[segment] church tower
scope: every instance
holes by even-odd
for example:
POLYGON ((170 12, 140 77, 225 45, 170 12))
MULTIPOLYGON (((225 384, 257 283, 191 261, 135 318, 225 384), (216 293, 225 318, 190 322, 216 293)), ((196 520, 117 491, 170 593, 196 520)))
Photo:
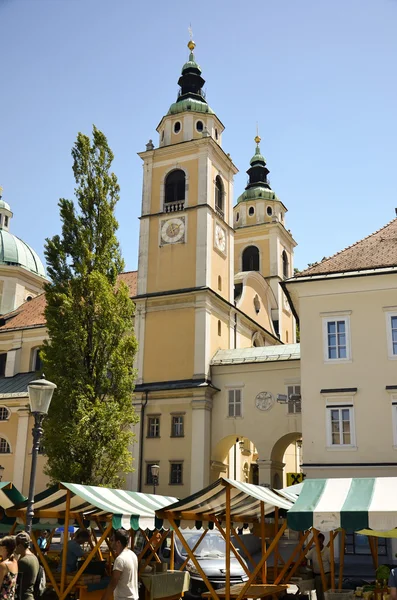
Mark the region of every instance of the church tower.
MULTIPOLYGON (((172 414, 183 413, 189 433, 184 440, 174 440, 175 455, 169 456, 168 461, 183 461, 183 476, 187 490, 199 489, 209 481, 209 443, 210 414, 214 389, 209 378, 211 358, 219 348, 230 348, 234 340, 235 314, 233 301, 234 280, 233 178, 237 170, 229 156, 222 148, 223 124, 208 105, 203 89, 204 80, 194 55, 195 43, 190 39, 188 61, 184 64, 178 83, 180 87, 177 99, 157 126, 159 137, 157 148, 150 139, 144 152, 138 153, 143 161, 143 187, 140 229, 135 331, 139 342, 136 395, 146 400, 145 427, 150 427, 150 419, 173 420, 172 414), (193 462, 195 466, 194 473, 189 467, 193 462), (149 417, 155 413, 162 417, 149 417)), ((161 439, 145 439, 140 459, 141 475, 134 488, 145 490, 145 466, 167 454, 168 445, 163 447, 161 439)), ((159 437, 150 430, 147 437, 159 437)))
POLYGON ((235 250, 234 267, 236 273, 247 271, 255 271, 260 273, 268 282, 273 292, 277 307, 272 310, 272 318, 275 330, 278 334, 281 341, 285 343, 293 343, 296 339, 295 321, 288 303, 279 283, 289 277, 293 276, 293 251, 296 243, 291 234, 285 227, 285 216, 287 209, 271 188, 268 178, 269 172, 259 146, 261 138, 256 135, 255 140, 256 146, 255 153, 250 162, 250 167, 247 172, 249 179, 244 192, 240 195, 234 208, 235 250))

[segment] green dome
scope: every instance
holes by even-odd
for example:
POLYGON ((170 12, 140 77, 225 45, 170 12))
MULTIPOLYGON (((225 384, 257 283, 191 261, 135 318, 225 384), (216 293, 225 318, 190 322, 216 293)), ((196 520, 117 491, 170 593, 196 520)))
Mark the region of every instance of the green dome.
POLYGON ((263 186, 256 186, 245 190, 237 199, 237 204, 245 201, 259 199, 274 200, 278 200, 277 196, 273 190, 264 188, 263 186))
MULTIPOLYGON (((4 229, 0 229, 0 264, 19 266, 40 276, 45 278, 46 275, 44 267, 39 257, 31 247, 20 239, 4 229)), ((7 208, 9 211, 9 206, 4 201, 0 200, 0 208, 7 208)))
POLYGON ((1 195, 0 197, 0 209, 5 209, 11 212, 10 205, 3 200, 1 199, 1 195))
POLYGON ((193 98, 186 98, 186 99, 176 102, 171 105, 169 110, 167 114, 169 115, 173 114, 177 114, 182 112, 189 111, 211 114, 215 114, 214 113, 207 103, 193 98))
POLYGON ((185 70, 190 69, 195 69, 199 71, 200 73, 202 72, 200 67, 196 62, 194 58, 193 52, 191 52, 189 56, 189 60, 183 65, 181 72, 183 74, 185 70))
POLYGON ((262 154, 261 153, 259 145, 258 144, 255 151, 255 155, 251 158, 250 163, 250 165, 253 165, 255 163, 260 162, 266 165, 266 161, 262 154))

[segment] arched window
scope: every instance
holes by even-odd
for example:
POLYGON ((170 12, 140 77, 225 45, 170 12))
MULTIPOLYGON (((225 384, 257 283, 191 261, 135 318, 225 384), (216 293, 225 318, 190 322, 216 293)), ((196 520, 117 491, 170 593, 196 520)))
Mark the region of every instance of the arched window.
POLYGON ((289 276, 289 263, 287 254, 285 250, 283 250, 282 255, 283 270, 283 274, 284 278, 288 278, 289 276))
POLYGON ((0 438, 0 454, 8 454, 11 452, 9 443, 4 438, 0 438))
POLYGON ((40 356, 40 352, 41 348, 37 347, 32 350, 32 371, 41 371, 42 369, 42 361, 40 356))
POLYGON ((165 203, 178 202, 185 200, 185 173, 180 169, 175 169, 168 174, 165 181, 165 203))
POLYGON ((8 409, 6 407, 2 406, 0 408, 0 421, 5 421, 9 419, 10 413, 8 409))
POLYGON ((253 246, 249 246, 244 249, 242 257, 242 271, 259 271, 259 251, 257 247, 253 246))
POLYGON ((221 322, 222 321, 218 320, 218 336, 221 336, 221 322))
POLYGON ((215 180, 215 206, 216 210, 222 214, 223 217, 224 209, 224 186, 221 177, 218 175, 215 180))
POLYGON ((218 276, 218 290, 221 291, 222 291, 222 280, 221 276, 218 276))

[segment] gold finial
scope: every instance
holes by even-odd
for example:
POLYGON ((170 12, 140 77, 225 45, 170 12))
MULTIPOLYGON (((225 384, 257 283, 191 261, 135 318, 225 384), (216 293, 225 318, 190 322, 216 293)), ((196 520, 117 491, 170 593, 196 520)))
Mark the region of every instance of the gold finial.
POLYGON ((258 121, 257 123, 256 121, 256 138, 255 136, 254 141, 255 141, 257 145, 258 144, 260 143, 261 139, 259 135, 258 121))
POLYGON ((188 30, 190 38, 190 39, 187 45, 192 53, 196 45, 194 41, 193 40, 193 34, 191 25, 190 23, 188 30))

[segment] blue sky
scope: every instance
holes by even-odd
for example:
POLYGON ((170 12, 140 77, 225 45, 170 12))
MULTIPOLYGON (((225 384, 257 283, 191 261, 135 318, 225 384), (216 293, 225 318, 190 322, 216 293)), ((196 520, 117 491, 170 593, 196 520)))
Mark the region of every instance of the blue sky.
POLYGON ((115 154, 114 169, 121 187, 121 199, 116 211, 120 223, 119 236, 127 269, 136 269, 142 170, 137 152, 144 150, 149 137, 157 143, 156 126, 176 97, 180 70, 187 57, 188 26, 191 22, 196 43, 196 59, 202 67, 208 102, 226 127, 222 145, 240 170, 235 179, 235 199, 244 189, 249 160, 253 153, 256 121, 259 125, 262 152, 267 159, 272 187, 288 208, 287 223, 298 243, 294 264, 300 268, 339 250, 381 227, 395 217, 396 198, 397 122, 396 114, 397 0, 266 0, 250 3, 235 0, 165 1, 113 0, 0 0, 0 59, 1 71, 0 130, 0 183, 4 188, 3 197, 15 212, 11 230, 43 256, 44 239, 61 231, 57 204, 59 197, 72 197, 74 184, 70 151, 79 130, 90 134, 93 122, 104 131, 115 154))

